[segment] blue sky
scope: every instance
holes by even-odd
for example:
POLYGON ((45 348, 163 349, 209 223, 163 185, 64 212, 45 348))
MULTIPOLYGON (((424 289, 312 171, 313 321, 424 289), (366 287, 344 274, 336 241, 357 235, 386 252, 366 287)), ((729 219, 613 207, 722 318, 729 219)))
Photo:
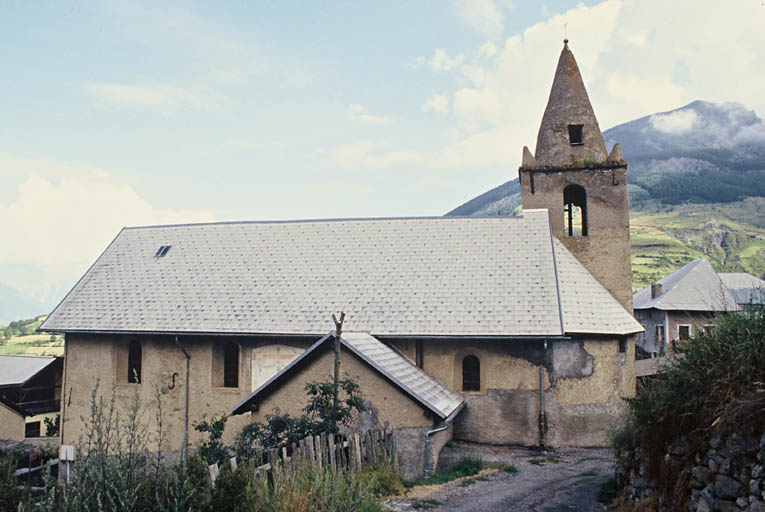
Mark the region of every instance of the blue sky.
POLYGON ((516 177, 523 144, 533 146, 564 34, 578 60, 602 129, 646 114, 676 108, 697 99, 740 102, 761 114, 765 111, 762 87, 765 8, 759 0, 737 2, 626 0, 572 2, 495 0, 395 2, 107 2, 0 1, 0 46, 3 58, 0 96, 0 287, 50 307, 68 290, 122 226, 197 221, 427 215, 440 215, 491 187, 516 177))

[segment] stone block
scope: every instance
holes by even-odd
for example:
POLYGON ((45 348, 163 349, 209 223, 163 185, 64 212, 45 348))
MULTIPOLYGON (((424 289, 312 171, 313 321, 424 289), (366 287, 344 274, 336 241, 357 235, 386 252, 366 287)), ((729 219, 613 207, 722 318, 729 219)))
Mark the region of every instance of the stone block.
POLYGON ((691 484, 694 489, 702 489, 709 482, 711 473, 709 469, 701 466, 695 466, 692 471, 691 478, 691 484))
POLYGON ((715 478, 714 491, 717 496, 724 499, 735 499, 741 494, 742 486, 739 482, 725 475, 717 475, 715 478))

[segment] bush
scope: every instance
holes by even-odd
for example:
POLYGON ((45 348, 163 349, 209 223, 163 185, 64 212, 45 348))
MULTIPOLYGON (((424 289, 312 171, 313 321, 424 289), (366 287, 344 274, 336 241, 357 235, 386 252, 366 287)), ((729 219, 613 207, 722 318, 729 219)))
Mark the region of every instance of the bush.
POLYGON ((734 430, 742 435, 760 434, 765 418, 765 307, 757 306, 740 313, 718 316, 711 331, 701 333, 680 348, 678 356, 662 367, 657 375, 640 386, 636 398, 628 400, 628 414, 623 424, 611 436, 611 442, 617 454, 642 449, 648 458, 648 469, 651 477, 657 476, 660 462, 670 442, 683 436, 692 441, 726 434, 734 430))

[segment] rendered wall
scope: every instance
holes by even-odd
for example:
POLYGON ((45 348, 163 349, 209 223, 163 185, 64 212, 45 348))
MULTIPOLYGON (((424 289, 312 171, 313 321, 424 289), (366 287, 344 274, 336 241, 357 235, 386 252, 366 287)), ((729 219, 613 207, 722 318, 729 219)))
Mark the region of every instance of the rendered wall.
MULTIPOLYGON (((341 353, 341 374, 354 378, 359 385, 366 401, 371 405, 370 413, 381 426, 387 421, 393 428, 433 426, 433 414, 415 401, 354 356, 343 349, 341 353)), ((263 401, 258 403, 258 411, 252 413, 252 420, 262 421, 266 414, 272 414, 278 409, 283 413, 300 416, 307 402, 304 386, 307 382, 328 380, 332 378, 334 354, 331 350, 322 349, 322 353, 267 394, 263 401)))
MULTIPOLYGON (((135 391, 140 395, 143 417, 153 428, 157 407, 156 391, 159 390, 166 438, 163 449, 178 450, 182 447, 184 428, 185 358, 170 336, 144 336, 67 334, 66 339, 66 352, 67 356, 62 404, 63 444, 75 444, 84 433, 84 424, 81 418, 88 418, 91 393, 98 383, 100 396, 108 400, 113 388, 118 405, 126 407, 135 391), (128 384, 126 376, 126 348, 131 338, 142 342, 142 376, 140 384, 128 384)), ((190 355, 189 443, 194 446, 202 436, 193 429, 193 424, 203 419, 230 413, 231 407, 252 392, 252 349, 272 341, 245 337, 209 337, 181 337, 181 343, 190 355), (239 370, 239 386, 235 388, 213 387, 213 344, 234 339, 240 345, 239 370)), ((223 439, 229 442, 249 419, 244 415, 229 418, 223 439)), ((293 343, 306 348, 309 341, 293 343)))
POLYGON ((0 402, 0 439, 23 441, 25 437, 25 421, 24 416, 0 402))
POLYGON ((551 446, 605 446, 607 432, 616 422, 622 406, 622 398, 635 396, 634 341, 628 337, 626 353, 620 353, 618 338, 590 338, 571 341, 551 342, 545 352, 541 341, 512 342, 472 341, 468 343, 462 340, 426 341, 424 347, 424 368, 466 397, 466 407, 454 421, 454 439, 493 444, 539 445, 539 365, 542 365, 547 422, 546 443, 551 446), (481 364, 481 390, 477 392, 462 392, 461 361, 467 355, 477 356, 481 364))

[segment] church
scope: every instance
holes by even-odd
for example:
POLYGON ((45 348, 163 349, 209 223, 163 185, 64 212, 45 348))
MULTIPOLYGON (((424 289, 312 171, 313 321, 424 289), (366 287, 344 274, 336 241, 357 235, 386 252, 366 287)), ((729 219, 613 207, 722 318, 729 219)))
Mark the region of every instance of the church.
POLYGON ((525 147, 519 172, 523 211, 518 217, 441 217, 209 223, 124 228, 43 323, 39 330, 66 335, 61 434, 63 444, 74 444, 82 436, 94 384, 124 403, 137 389, 149 411, 158 391, 164 407, 167 450, 193 445, 198 439, 188 425, 216 415, 232 414, 226 429, 229 440, 243 425, 277 411, 298 415, 305 404, 304 383, 332 378, 333 313, 345 312, 341 341, 341 372, 357 380, 370 408, 364 421, 393 426, 397 432, 402 469, 411 477, 435 466, 440 449, 450 438, 481 443, 552 447, 603 445, 627 398, 635 395, 634 335, 643 329, 631 314, 629 220, 626 169, 618 144, 608 153, 577 64, 565 41, 533 154, 525 147))

